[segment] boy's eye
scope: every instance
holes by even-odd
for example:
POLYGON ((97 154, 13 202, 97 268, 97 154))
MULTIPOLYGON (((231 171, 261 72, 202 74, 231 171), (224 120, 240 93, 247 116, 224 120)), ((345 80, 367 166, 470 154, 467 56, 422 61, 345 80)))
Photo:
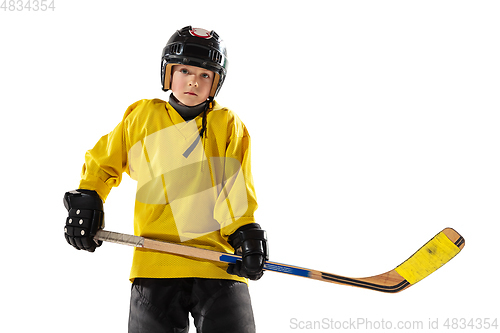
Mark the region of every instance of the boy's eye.
POLYGON ((183 74, 188 74, 189 73, 187 69, 182 69, 179 71, 183 74))
POLYGON ((205 73, 203 73, 202 76, 204 78, 209 78, 209 74, 205 73))

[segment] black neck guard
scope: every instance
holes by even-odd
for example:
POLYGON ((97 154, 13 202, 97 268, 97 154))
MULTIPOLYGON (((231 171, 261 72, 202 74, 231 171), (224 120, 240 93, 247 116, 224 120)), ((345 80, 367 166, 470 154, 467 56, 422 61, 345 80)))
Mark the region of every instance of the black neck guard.
POLYGON ((179 100, 172 94, 170 94, 169 101, 171 105, 179 114, 185 121, 188 121, 193 119, 206 110, 208 105, 208 101, 202 103, 195 106, 187 106, 180 104, 179 100))

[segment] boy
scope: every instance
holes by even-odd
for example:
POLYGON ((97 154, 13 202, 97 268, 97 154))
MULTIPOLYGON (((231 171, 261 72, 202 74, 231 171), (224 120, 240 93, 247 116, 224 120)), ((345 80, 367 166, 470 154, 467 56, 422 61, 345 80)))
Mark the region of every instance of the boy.
POLYGON ((268 258, 266 234, 254 220, 254 212, 257 206, 250 166, 250 138, 244 125, 234 113, 215 102, 214 98, 223 84, 227 70, 226 50, 216 32, 188 27, 179 30, 171 37, 162 53, 161 78, 164 91, 172 90, 168 103, 159 99, 138 101, 129 107, 119 125, 109 134, 101 138, 93 149, 87 152, 79 189, 65 194, 64 203, 69 213, 65 228, 65 239, 76 248, 92 252, 103 243, 92 240, 96 231, 104 227, 103 203, 112 187, 119 185, 124 171, 138 182, 134 216, 134 235, 147 237, 225 252, 242 254, 243 259, 236 264, 228 266, 223 264, 135 248, 130 278, 133 283, 129 321, 129 332, 189 332, 188 313, 192 314, 198 332, 256 332, 246 279, 258 280, 262 276, 264 263, 268 258))

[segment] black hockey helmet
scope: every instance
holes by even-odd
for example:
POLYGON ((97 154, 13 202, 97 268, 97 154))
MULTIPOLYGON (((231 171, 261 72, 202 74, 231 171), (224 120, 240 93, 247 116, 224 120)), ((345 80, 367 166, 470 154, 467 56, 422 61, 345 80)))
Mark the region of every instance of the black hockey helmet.
POLYGON ((212 98, 216 96, 220 89, 224 81, 227 71, 228 62, 226 49, 223 42, 215 31, 210 32, 204 29, 188 26, 176 31, 169 40, 163 50, 161 64, 161 80, 164 91, 168 91, 171 87, 171 69, 173 65, 181 64, 194 66, 213 71, 215 75, 211 91, 209 96, 212 98))

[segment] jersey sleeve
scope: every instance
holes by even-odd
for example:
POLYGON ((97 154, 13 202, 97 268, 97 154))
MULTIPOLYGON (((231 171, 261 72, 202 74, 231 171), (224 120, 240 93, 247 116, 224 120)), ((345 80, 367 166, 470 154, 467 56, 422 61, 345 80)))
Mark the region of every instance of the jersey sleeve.
POLYGON ((222 189, 217 199, 214 212, 216 219, 220 222, 222 235, 226 237, 230 235, 240 227, 247 224, 255 223, 254 214, 257 208, 257 203, 253 179, 251 171, 251 139, 245 126, 236 118, 237 121, 230 136, 226 151, 224 162, 224 181, 222 185, 222 189))
POLYGON ((130 106, 127 110, 121 122, 108 134, 100 138, 100 139, 92 149, 87 151, 85 155, 85 162, 82 169, 79 188, 84 189, 93 190, 97 192, 103 201, 105 201, 112 188, 118 186, 122 179, 123 171, 128 173, 127 142, 127 119, 130 114, 136 110, 142 101, 138 101, 130 106))

